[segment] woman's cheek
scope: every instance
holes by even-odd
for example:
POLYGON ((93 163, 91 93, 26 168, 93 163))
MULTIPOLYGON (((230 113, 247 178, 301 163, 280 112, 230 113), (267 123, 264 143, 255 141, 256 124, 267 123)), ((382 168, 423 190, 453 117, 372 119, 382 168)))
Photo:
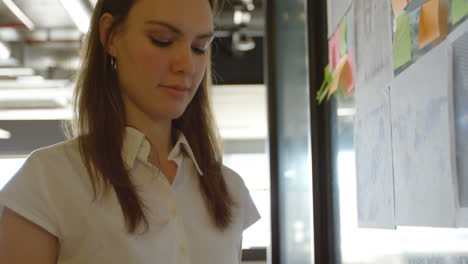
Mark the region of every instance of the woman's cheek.
POLYGON ((138 66, 134 68, 139 69, 139 73, 142 80, 145 79, 154 80, 154 78, 160 76, 161 73, 164 72, 163 62, 163 58, 154 52, 154 48, 150 48, 146 47, 147 48, 142 48, 137 51, 136 57, 138 58, 138 66))
POLYGON ((196 78, 197 86, 199 85, 205 73, 207 64, 207 60, 205 59, 199 64, 201 64, 199 68, 197 69, 196 78))

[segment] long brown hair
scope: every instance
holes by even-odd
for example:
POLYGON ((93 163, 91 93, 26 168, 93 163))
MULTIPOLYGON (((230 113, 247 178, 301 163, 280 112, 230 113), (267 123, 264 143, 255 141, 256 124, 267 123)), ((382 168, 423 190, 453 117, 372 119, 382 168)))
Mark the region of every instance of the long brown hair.
MULTIPOLYGON (((126 121, 123 101, 116 74, 112 69, 106 50, 99 40, 99 20, 103 14, 110 13, 114 18, 114 22, 107 34, 107 41, 111 33, 124 23, 135 0, 98 0, 91 20, 90 29, 84 50, 81 70, 78 75, 74 98, 74 117, 72 124, 73 136, 77 137, 80 153, 92 183, 95 198, 112 187, 115 192, 123 212, 128 233, 135 233, 137 228, 142 224, 148 229, 148 223, 145 211, 149 209, 144 204, 130 178, 121 155, 126 121)), ((224 230, 230 225, 232 218, 232 209, 234 202, 228 190, 222 174, 222 152, 219 138, 210 106, 209 89, 211 85, 211 63, 208 64, 205 75, 196 94, 181 117, 173 121, 173 127, 181 131, 186 137, 189 142, 195 157, 204 175, 199 175, 199 185, 214 224, 219 230, 224 230)), ((214 13, 218 12, 218 0, 208 0, 214 13)))

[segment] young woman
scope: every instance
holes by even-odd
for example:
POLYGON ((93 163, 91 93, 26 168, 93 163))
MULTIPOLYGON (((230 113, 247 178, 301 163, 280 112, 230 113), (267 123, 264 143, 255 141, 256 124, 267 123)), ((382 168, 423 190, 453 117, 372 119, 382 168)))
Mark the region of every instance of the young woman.
POLYGON ((213 14, 217 6, 215 0, 99 0, 93 15, 81 72, 78 79, 75 98, 76 113, 73 139, 32 153, 24 165, 0 193, 0 203, 4 207, 0 229, 0 263, 123 263, 240 263, 242 231, 259 219, 259 215, 241 178, 234 172, 223 166, 208 96, 210 81, 210 45, 213 39, 213 14))

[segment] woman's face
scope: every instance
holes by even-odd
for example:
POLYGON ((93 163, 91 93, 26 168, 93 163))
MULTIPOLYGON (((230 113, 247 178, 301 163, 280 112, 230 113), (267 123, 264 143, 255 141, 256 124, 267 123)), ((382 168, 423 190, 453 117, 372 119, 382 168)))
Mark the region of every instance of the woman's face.
POLYGON ((208 0, 136 0, 121 30, 116 32, 111 50, 111 54, 116 57, 118 78, 124 101, 128 123, 172 120, 181 116, 192 99, 197 90, 204 75, 208 59, 208 48, 213 38, 213 30, 212 11, 208 0))

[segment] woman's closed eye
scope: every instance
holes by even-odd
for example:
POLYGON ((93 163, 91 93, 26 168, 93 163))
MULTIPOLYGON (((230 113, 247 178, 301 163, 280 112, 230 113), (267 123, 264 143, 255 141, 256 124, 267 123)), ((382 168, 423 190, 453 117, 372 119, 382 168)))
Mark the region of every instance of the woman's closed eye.
POLYGON ((163 47, 167 47, 171 45, 173 43, 170 41, 159 40, 152 38, 151 39, 152 43, 156 45, 156 46, 163 47))
POLYGON ((203 48, 192 47, 192 49, 195 53, 200 55, 205 54, 206 50, 203 48))
MULTIPOLYGON (((160 40, 153 38, 151 38, 152 43, 157 46, 160 47, 168 47, 173 43, 172 41, 160 40)), ((206 48, 204 47, 199 47, 193 46, 192 48, 193 52, 199 55, 205 54, 206 50, 206 48)))

